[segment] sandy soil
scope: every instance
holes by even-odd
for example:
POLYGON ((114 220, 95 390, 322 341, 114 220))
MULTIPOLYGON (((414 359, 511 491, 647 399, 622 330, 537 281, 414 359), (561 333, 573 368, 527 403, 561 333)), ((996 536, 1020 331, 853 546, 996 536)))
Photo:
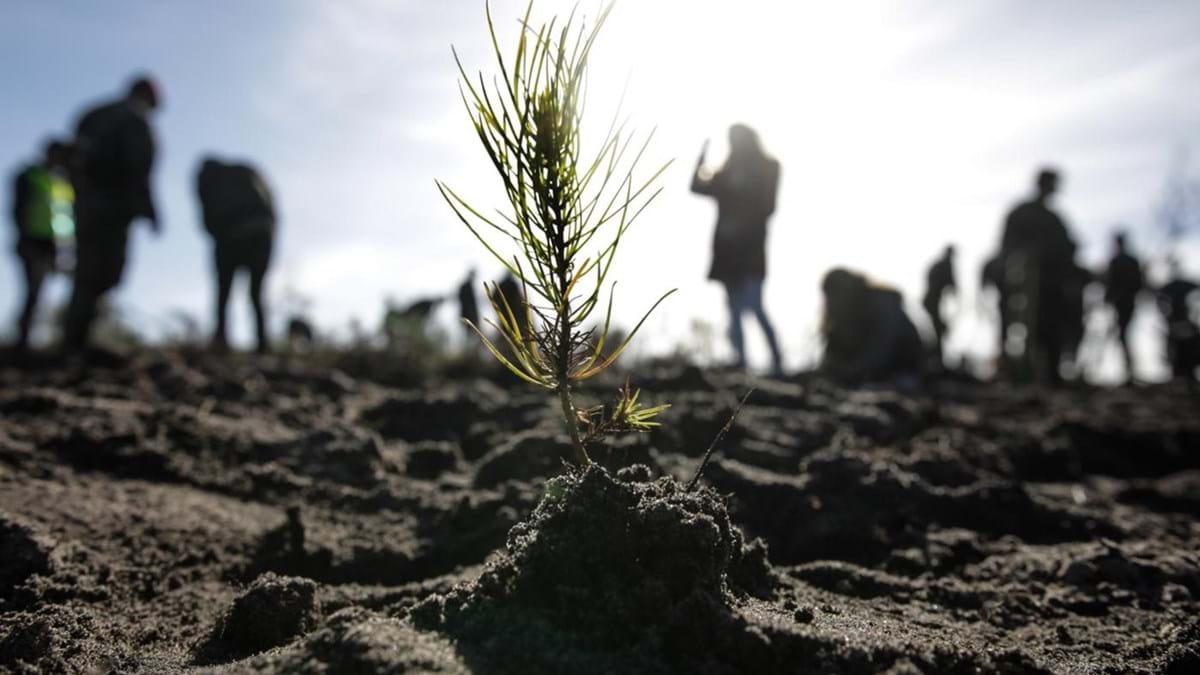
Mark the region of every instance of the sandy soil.
MULTIPOLYGON (((0 370, 0 672, 157 673, 609 672, 1048 673, 1200 673, 1200 403, 1181 389, 1066 390, 1054 394, 945 381, 916 396, 881 390, 845 390, 804 378, 780 382, 666 364, 637 373, 648 400, 673 402, 660 431, 621 439, 593 451, 604 467, 561 477, 566 444, 552 402, 531 388, 465 376, 402 388, 273 359, 221 361, 195 353, 149 352, 100 364, 0 370), (693 491, 681 485, 749 387, 757 387, 693 491)), ((608 399, 615 378, 589 392, 608 399)))

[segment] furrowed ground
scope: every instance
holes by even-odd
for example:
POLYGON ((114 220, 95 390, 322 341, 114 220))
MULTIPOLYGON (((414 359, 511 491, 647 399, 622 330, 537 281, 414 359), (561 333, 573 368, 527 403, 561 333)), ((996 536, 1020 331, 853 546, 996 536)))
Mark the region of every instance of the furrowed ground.
MULTIPOLYGON (((554 401, 528 387, 467 375, 406 387, 388 387, 333 370, 269 359, 222 361, 200 354, 161 350, 103 365, 0 371, 0 672, 477 672, 1196 673, 1200 664, 1200 405, 1182 389, 1065 390, 1051 394, 966 382, 940 382, 918 396, 883 390, 845 390, 801 376, 785 383, 672 364, 649 366, 637 375, 648 403, 671 402, 661 428, 592 451, 607 470, 556 481, 569 450, 554 401), (757 387, 705 471, 700 492, 688 493, 662 476, 687 479, 748 388, 757 387)), ((620 382, 615 376, 584 393, 607 401, 620 382)))

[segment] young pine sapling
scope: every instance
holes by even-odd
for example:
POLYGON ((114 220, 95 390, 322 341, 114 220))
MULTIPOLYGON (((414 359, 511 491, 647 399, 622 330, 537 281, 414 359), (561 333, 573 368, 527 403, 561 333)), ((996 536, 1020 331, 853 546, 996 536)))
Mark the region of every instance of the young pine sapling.
POLYGON ((578 466, 590 464, 587 444, 608 433, 645 430, 657 425, 655 418, 667 405, 644 407, 637 392, 626 383, 611 409, 577 407, 572 398, 573 387, 611 367, 655 307, 674 291, 661 295, 629 334, 614 347, 608 344, 614 283, 610 285, 603 322, 599 330, 589 327, 598 307, 619 244, 632 223, 661 190, 653 186, 671 162, 661 165, 642 181, 633 177, 654 133, 634 144, 634 136, 616 116, 591 158, 584 160, 581 134, 588 62, 598 34, 613 7, 605 7, 590 28, 573 13, 561 26, 557 18, 536 27, 530 21, 533 5, 529 2, 512 62, 504 58, 489 7, 487 22, 499 70, 490 87, 481 72, 477 79, 468 76, 456 50, 454 55, 461 77, 460 89, 474 129, 503 184, 510 208, 491 215, 474 207, 439 180, 437 187, 456 215, 522 285, 521 301, 510 301, 495 283, 484 287, 497 319, 490 323, 500 336, 494 341, 473 325, 489 352, 518 378, 557 393, 578 466))

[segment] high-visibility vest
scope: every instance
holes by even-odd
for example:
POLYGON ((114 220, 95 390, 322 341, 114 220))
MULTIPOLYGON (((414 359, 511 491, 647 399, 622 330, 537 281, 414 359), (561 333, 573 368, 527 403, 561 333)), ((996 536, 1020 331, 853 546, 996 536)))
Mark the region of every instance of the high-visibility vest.
POLYGON ((54 172, 42 167, 31 167, 26 176, 30 186, 31 192, 23 223, 26 236, 42 239, 68 239, 74 236, 74 215, 73 211, 75 194, 71 183, 54 172))

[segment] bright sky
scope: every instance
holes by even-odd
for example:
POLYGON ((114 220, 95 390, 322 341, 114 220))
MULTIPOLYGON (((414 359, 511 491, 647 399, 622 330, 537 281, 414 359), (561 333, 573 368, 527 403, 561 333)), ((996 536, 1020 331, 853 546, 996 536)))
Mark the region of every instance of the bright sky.
MULTIPOLYGON (((721 159, 725 128, 737 120, 754 125, 784 168, 779 206, 772 222, 766 302, 793 366, 811 357, 819 309, 817 281, 834 264, 855 267, 904 290, 917 320, 925 268, 948 241, 959 244, 959 278, 968 300, 951 342, 954 350, 985 350, 991 335, 974 317, 979 264, 994 247, 1003 213, 1027 192, 1035 167, 1049 161, 1066 175, 1059 204, 1092 265, 1106 258, 1113 225, 1128 224, 1140 251, 1161 247, 1153 216, 1173 151, 1184 144, 1200 148, 1200 5, 1193 2, 1022 1, 813 3, 623 0, 612 15, 593 64, 591 101, 599 135, 627 79, 626 110, 640 129, 658 129, 652 159, 677 158, 664 180, 665 193, 636 226, 619 256, 616 315, 627 324, 635 320, 657 290, 680 289, 650 322, 641 349, 659 352, 688 337, 696 317, 715 324, 723 356, 724 301, 719 287, 705 280, 715 206, 687 191, 690 170, 703 139, 713 138, 713 160, 721 159)), ((461 108, 449 46, 456 44, 468 68, 493 72, 481 2, 229 0, 185 4, 122 1, 41 3, 0 0, 0 83, 6 93, 0 128, 0 166, 15 171, 47 134, 68 131, 83 104, 117 94, 134 71, 149 70, 160 79, 167 103, 156 121, 163 156, 155 180, 167 234, 157 240, 138 227, 130 269, 116 299, 148 333, 160 334, 173 310, 185 310, 211 324, 210 256, 191 189, 197 160, 206 151, 254 161, 263 168, 282 206, 281 238, 269 287, 279 309, 289 291, 307 297, 320 328, 342 334, 353 316, 374 329, 387 296, 402 301, 450 292, 472 264, 487 277, 499 270, 442 203, 432 183, 435 177, 486 203, 497 195, 494 178, 461 108)), ((18 269, 7 255, 0 260, 0 319, 16 314, 18 269)), ((514 35, 523 1, 499 0, 492 6, 502 31, 514 35)), ((1144 310, 1138 335, 1146 375, 1153 375, 1153 318, 1144 310)), ((247 338, 247 307, 232 306, 235 331, 247 338)), ((540 1, 534 14, 569 11, 572 2, 540 1)), ((748 336, 760 363, 765 356, 755 327, 748 336)), ((66 293, 62 282, 51 288, 53 303, 66 293)), ((0 202, 8 216, 7 185, 0 202)))

